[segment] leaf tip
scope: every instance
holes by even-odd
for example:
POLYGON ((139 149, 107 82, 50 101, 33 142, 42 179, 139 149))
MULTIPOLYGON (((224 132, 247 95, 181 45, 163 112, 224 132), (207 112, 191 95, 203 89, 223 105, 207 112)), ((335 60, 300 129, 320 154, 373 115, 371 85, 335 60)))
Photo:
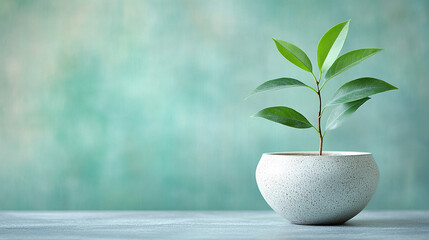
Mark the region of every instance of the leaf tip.
POLYGON ((347 29, 348 32, 348 30, 350 25, 351 19, 350 19, 346 21, 343 27, 347 29))
POLYGON ((389 90, 396 90, 399 88, 393 85, 388 83, 389 86, 390 84, 391 89, 389 90))
POLYGON ((351 20, 351 19, 346 20, 348 21, 343 22, 344 26, 348 26, 350 24, 351 20))

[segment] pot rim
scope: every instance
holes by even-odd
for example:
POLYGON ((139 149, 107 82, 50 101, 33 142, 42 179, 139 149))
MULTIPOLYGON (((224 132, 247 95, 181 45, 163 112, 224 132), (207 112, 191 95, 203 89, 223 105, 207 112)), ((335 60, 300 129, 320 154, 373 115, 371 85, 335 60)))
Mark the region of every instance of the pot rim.
POLYGON ((323 151, 323 152, 322 156, 321 154, 320 156, 318 151, 296 151, 292 152, 279 152, 263 153, 263 155, 279 156, 288 157, 332 157, 353 156, 365 156, 372 155, 372 153, 366 152, 345 151, 323 151))

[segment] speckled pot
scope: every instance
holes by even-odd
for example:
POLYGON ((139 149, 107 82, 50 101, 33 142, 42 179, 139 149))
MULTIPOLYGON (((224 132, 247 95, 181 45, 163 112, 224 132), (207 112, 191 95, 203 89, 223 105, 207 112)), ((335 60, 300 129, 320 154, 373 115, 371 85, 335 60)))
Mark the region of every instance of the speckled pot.
POLYGON ((299 152, 297 153, 264 153, 261 158, 256 170, 256 180, 261 194, 273 210, 291 222, 297 224, 320 225, 342 224, 358 214, 369 202, 376 190, 379 179, 379 171, 371 153, 358 152, 326 152, 321 156, 314 152, 299 152))

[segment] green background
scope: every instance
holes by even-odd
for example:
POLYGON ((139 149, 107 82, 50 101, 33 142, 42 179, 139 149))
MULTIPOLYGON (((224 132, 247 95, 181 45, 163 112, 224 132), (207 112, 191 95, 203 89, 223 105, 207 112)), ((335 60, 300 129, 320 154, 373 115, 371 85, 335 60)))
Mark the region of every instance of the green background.
POLYGON ((325 100, 344 82, 363 76, 374 76, 397 86, 400 90, 378 95, 364 105, 341 127, 326 134, 326 150, 372 151, 380 168, 381 178, 378 190, 368 209, 429 209, 429 103, 428 77, 429 1, 244 1, 27 1, 1 0, 0 9, 0 209, 38 210, 47 209, 268 209, 257 188, 254 176, 255 169, 262 152, 318 150, 318 137, 312 129, 294 129, 249 116, 266 106, 284 105, 300 110, 313 124, 316 119, 316 95, 304 87, 257 95, 244 102, 246 95, 264 81, 284 76, 297 78, 309 84, 313 83, 310 75, 286 61, 276 50, 271 37, 287 40, 305 50, 316 67, 316 45, 324 32, 337 23, 352 19, 349 34, 342 53, 359 48, 378 47, 387 49, 332 80, 326 85, 325 100))

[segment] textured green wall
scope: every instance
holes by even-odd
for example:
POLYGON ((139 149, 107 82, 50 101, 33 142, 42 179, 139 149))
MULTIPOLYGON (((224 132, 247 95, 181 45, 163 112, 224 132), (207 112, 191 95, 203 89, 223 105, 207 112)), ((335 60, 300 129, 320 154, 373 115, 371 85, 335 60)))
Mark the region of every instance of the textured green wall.
POLYGON ((390 82, 401 90, 375 96, 340 128, 327 134, 326 150, 372 151, 380 167, 381 179, 377 193, 369 205, 370 209, 429 209, 429 78, 429 1, 244 1, 27 1, 1 0, 0 5, 0 209, 268 209, 256 186, 253 172, 262 152, 305 150, 317 150, 318 139, 314 131, 291 129, 260 119, 247 117, 265 106, 286 105, 302 111, 311 121, 315 121, 316 97, 307 89, 289 89, 242 100, 254 87, 266 80, 284 76, 295 77, 312 84, 311 76, 285 61, 276 50, 271 37, 288 40, 303 48, 314 62, 317 42, 326 30, 337 23, 352 18, 351 27, 343 52, 363 47, 382 47, 386 50, 331 81, 325 90, 328 98, 341 83, 362 76, 374 76, 390 82))

